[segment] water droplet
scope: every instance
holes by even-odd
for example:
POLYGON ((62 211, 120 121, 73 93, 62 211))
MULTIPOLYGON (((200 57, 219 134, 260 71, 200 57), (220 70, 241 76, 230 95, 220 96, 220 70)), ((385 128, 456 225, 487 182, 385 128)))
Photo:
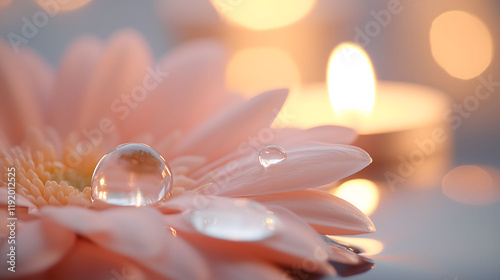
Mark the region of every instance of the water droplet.
POLYGON ((208 236, 220 239, 235 241, 257 241, 265 239, 273 235, 279 224, 279 220, 271 211, 267 211, 265 207, 258 203, 247 199, 231 199, 231 203, 216 203, 211 201, 202 209, 196 210, 191 213, 190 218, 191 223, 197 231, 208 236))
POLYGON ((91 197, 93 201, 98 200, 109 204, 123 206, 143 206, 159 202, 167 198, 170 194, 172 186, 172 177, 170 169, 159 153, 152 148, 144 144, 132 143, 127 143, 119 146, 101 158, 94 171, 92 179, 92 188, 91 197))
POLYGON ((282 147, 275 145, 269 145, 271 146, 267 146, 260 151, 259 156, 259 160, 260 164, 264 167, 267 167, 278 163, 282 161, 287 158, 287 156, 286 152, 282 147))

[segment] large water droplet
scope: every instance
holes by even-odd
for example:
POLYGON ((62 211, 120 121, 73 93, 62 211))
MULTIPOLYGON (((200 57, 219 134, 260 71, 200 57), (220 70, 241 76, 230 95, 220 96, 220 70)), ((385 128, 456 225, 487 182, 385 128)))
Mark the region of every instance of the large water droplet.
POLYGON ((267 167, 271 165, 276 164, 282 161, 287 158, 287 156, 286 152, 282 147, 274 145, 269 145, 262 149, 259 154, 259 161, 260 163, 263 167, 267 167))
POLYGON ((272 212, 268 211, 265 207, 258 203, 247 199, 231 199, 231 203, 217 203, 212 201, 208 202, 207 206, 202 209, 196 210, 191 213, 190 220, 191 223, 197 231, 208 236, 220 239, 235 241, 260 241, 273 235, 279 225, 279 220, 272 212))
POLYGON ((94 171, 92 179, 92 189, 91 196, 92 200, 98 200, 109 204, 123 206, 142 206, 156 203, 169 197, 172 186, 172 176, 169 168, 165 161, 157 151, 145 144, 131 143, 127 143, 119 146, 101 158, 94 171))

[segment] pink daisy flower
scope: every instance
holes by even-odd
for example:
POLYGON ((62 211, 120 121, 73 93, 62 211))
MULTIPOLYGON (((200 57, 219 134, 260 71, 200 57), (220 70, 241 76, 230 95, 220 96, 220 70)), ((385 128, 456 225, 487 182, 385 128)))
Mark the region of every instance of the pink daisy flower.
MULTIPOLYGON (((144 40, 133 31, 122 31, 105 43, 90 37, 83 37, 68 48, 57 71, 53 71, 42 58, 27 48, 14 55, 5 42, 0 42, 0 130, 0 164, 3 174, 0 186, 0 215, 4 221, 15 216, 15 230, 5 226, 0 229, 0 259, 5 267, 0 272, 1 279, 313 279, 322 275, 347 275, 361 272, 372 266, 370 262, 340 245, 325 242, 321 235, 361 234, 376 231, 369 218, 349 203, 317 188, 355 173, 372 161, 361 148, 345 145, 355 139, 355 133, 347 128, 327 126, 305 130, 270 127, 287 96, 287 90, 281 89, 266 92, 248 101, 224 91, 225 54, 223 48, 214 41, 199 41, 174 49, 156 65, 144 40), (155 149, 167 162, 173 179, 165 194, 166 199, 140 207, 110 206, 105 198, 91 197, 92 174, 100 158, 121 144, 130 142, 143 143, 155 149), (259 161, 259 152, 273 144, 279 157, 266 162, 259 161), (9 179, 15 178, 16 208, 9 207, 9 195, 14 194, 9 179), (15 245, 15 273, 8 269, 12 260, 11 245, 15 245)), ((142 188, 140 182, 133 187, 142 188)))

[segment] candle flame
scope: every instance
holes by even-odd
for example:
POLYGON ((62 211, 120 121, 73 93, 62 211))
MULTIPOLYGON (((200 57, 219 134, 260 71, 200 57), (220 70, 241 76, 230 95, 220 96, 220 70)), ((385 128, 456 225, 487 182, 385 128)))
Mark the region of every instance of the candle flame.
POLYGON ((346 121, 349 126, 359 126, 362 119, 370 115, 374 105, 375 99, 375 76, 371 62, 365 51, 359 46, 352 43, 343 43, 334 49, 330 55, 327 73, 327 82, 330 98, 335 115, 341 122, 346 121))

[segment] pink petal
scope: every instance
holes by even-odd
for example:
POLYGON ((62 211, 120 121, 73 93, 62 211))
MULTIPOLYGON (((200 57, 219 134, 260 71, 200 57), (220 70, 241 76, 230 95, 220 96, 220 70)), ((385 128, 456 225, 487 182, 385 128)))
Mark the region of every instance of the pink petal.
POLYGON ((287 96, 288 90, 282 89, 267 92, 255 97, 242 105, 214 118, 210 119, 191 134, 187 136, 178 149, 176 154, 188 154, 203 155, 210 159, 220 157, 239 147, 244 141, 248 141, 250 136, 256 135, 271 124, 276 116, 276 114, 283 104, 287 96))
MULTIPOLYGON (((154 271, 171 279, 209 279, 209 272, 211 268, 207 260, 210 257, 202 255, 197 248, 181 237, 176 237, 168 243, 168 249, 164 251, 164 253, 162 257, 155 260, 142 259, 138 261, 145 267, 147 267, 154 271)), ((167 233, 171 231, 176 233, 174 227, 167 227, 167 233)), ((171 233, 168 237, 172 237, 171 233)))
POLYGON ((73 230, 103 248, 130 258, 141 265, 159 274, 178 279, 185 275, 189 279, 202 279, 203 272, 208 270, 204 260, 196 250, 183 240, 174 236, 169 228, 165 227, 164 218, 156 209, 147 207, 137 208, 112 208, 101 211, 96 211, 75 207, 56 208, 52 207, 46 207, 42 209, 42 214, 59 223, 73 230), (185 264, 188 260, 191 265, 198 267, 195 271, 185 264))
MULTIPOLYGON (((37 214, 38 212, 38 207, 36 206, 26 198, 21 195, 17 194, 16 193, 15 199, 16 197, 15 204, 16 208, 28 208, 28 213, 31 214, 37 214)), ((5 187, 0 187, 0 205, 5 206, 9 205, 8 204, 8 195, 9 197, 7 185, 6 183, 5 187)))
POLYGON ((349 265, 357 265, 363 262, 364 258, 360 256, 352 251, 344 247, 338 245, 330 244, 329 245, 332 252, 332 253, 330 257, 330 261, 341 263, 349 265))
MULTIPOLYGON (((199 179, 203 176, 210 172, 211 170, 215 170, 227 164, 229 163, 227 162, 233 161, 243 156, 242 155, 240 151, 235 151, 231 153, 217 159, 209 163, 204 165, 200 168, 191 174, 190 175, 191 178, 195 179, 199 179)), ((250 151, 244 151, 243 155, 247 155, 250 151)), ((258 150, 255 150, 254 153, 258 153, 258 150)))
MULTIPOLYGON (((176 228, 179 236, 187 240, 198 248, 203 248, 208 251, 218 252, 222 255, 226 254, 236 257, 244 257, 253 256, 259 259, 288 266, 302 266, 313 271, 324 273, 334 273, 327 261, 329 252, 328 246, 314 230, 288 210, 279 207, 269 208, 275 212, 280 221, 280 223, 275 234, 268 238, 260 241, 250 242, 238 242, 219 239, 211 237, 198 233, 188 221, 189 217, 189 212, 185 212, 181 214, 173 214, 165 216, 166 222, 176 228)), ((176 197, 162 206, 165 212, 172 212, 176 209, 181 211, 187 209, 203 209, 204 202, 211 200, 218 205, 229 208, 234 204, 234 199, 219 197, 208 197, 201 195, 186 194, 182 196, 176 197)))
POLYGON ((312 143, 316 143, 318 142, 328 144, 348 144, 353 142, 357 138, 357 133, 353 129, 339 126, 321 126, 303 130, 290 128, 279 130, 275 138, 273 143, 281 146, 285 148, 297 146, 312 143))
POLYGON ((49 279, 70 279, 74 280, 103 279, 127 279, 126 277, 137 280, 146 279, 146 273, 129 260, 124 257, 112 252, 106 250, 99 246, 84 239, 78 239, 75 245, 65 258, 49 271, 46 273, 49 279))
POLYGON ((54 74, 53 70, 44 59, 35 52, 29 48, 23 48, 19 54, 21 58, 25 65, 27 65, 25 75, 29 76, 29 80, 31 83, 32 91, 36 93, 37 101, 41 108, 41 114, 46 118, 46 114, 49 110, 49 104, 51 95, 53 88, 54 78, 54 74))
MULTIPOLYGON (((36 220, 29 222, 22 223, 22 228, 18 220, 16 224, 16 276, 23 276, 42 272, 51 267, 61 260, 64 256, 72 247, 76 239, 76 235, 71 231, 55 223, 48 220, 36 220)), ((10 245, 4 240, 0 247, 0 261, 5 265, 8 261, 11 243, 10 245)), ((8 277, 12 276, 12 272, 7 270, 4 266, 5 269, 0 270, 0 277, 8 277)))
MULTIPOLYGON (((79 128, 92 129, 99 128, 103 118, 109 118, 114 121, 114 125, 120 125, 121 121, 121 113, 117 108, 118 104, 137 104, 137 96, 131 94, 136 87, 142 87, 146 83, 149 85, 150 79, 146 81, 144 79, 147 75, 147 69, 152 65, 152 58, 147 44, 141 35, 131 30, 122 30, 113 36, 108 43, 106 48, 92 77, 83 95, 80 106, 80 111, 79 128)), ((126 105, 132 107, 135 105, 126 105)))
POLYGON ((317 143, 345 144, 354 141, 357 135, 355 131, 349 128, 337 126, 322 126, 305 130, 290 128, 270 128, 275 133, 272 141, 251 143, 243 143, 244 145, 240 146, 237 151, 219 158, 212 162, 203 166, 191 174, 190 177, 197 179, 209 172, 229 162, 230 161, 251 153, 257 153, 266 146, 270 144, 278 145, 286 149, 308 144, 317 143))
POLYGON ((226 258, 217 258, 213 256, 213 253, 208 253, 207 258, 211 264, 211 279, 232 279, 245 280, 268 279, 286 280, 291 278, 288 277, 285 271, 280 269, 275 265, 258 260, 243 258, 227 258, 231 256, 226 254, 226 258))
MULTIPOLYGON (((127 139, 131 138, 135 135, 142 132, 152 132, 158 141, 171 131, 179 129, 184 133, 209 116, 225 103, 226 96, 224 88, 225 66, 225 49, 216 41, 206 40, 185 44, 170 52, 158 65, 159 72, 164 72, 166 76, 135 108, 128 111, 131 113, 127 116, 123 112, 123 122, 127 129, 124 133, 127 139)), ((124 112, 126 108, 120 108, 124 112)), ((170 155, 165 155, 170 159, 170 155)))
POLYGON ((233 161, 213 171, 198 180, 197 185, 202 186, 199 191, 203 191, 207 194, 212 194, 224 196, 250 196, 295 191, 320 186, 348 176, 362 169, 370 163, 371 159, 367 153, 361 149, 353 146, 341 145, 333 145, 325 146, 315 145, 294 148, 287 150, 287 158, 283 161, 265 168, 260 165, 256 154, 233 161), (202 185, 212 183, 207 187, 202 185))
POLYGON ((341 246, 329 244, 332 251, 332 255, 330 258, 331 263, 335 268, 339 275, 346 277, 359 274, 367 271, 374 267, 374 263, 370 261, 370 260, 360 256, 353 252, 341 246))
POLYGON ((268 208, 276 214, 283 223, 283 225, 279 230, 279 234, 265 241, 267 246, 295 255, 301 256, 300 264, 301 268, 309 272, 313 272, 314 271, 327 274, 333 274, 334 270, 325 262, 329 257, 331 253, 328 246, 317 233, 302 220, 288 210, 280 207, 273 206, 268 208), (291 248, 289 244, 293 244, 291 248))
POLYGON ((30 126, 40 127, 42 122, 42 117, 40 108, 37 102, 36 94, 32 87, 33 83, 25 74, 27 68, 31 66, 17 59, 10 46, 0 39, 0 101, 0 128, 4 131, 8 131, 7 138, 11 144, 19 144, 24 137, 26 128, 30 126))
POLYGON ((52 107, 48 114, 49 123, 56 128, 59 133, 63 136, 67 135, 72 129, 75 129, 76 119, 80 111, 81 102, 84 94, 97 67, 103 48, 102 43, 93 37, 81 37, 70 46, 64 55, 58 71, 58 76, 52 97, 52 107), (63 116, 73 116, 71 117, 61 117, 63 116))
POLYGON ((114 208, 104 211, 95 211, 79 207, 68 207, 63 208, 51 207, 45 207, 41 209, 42 215, 49 218, 59 224, 66 227, 87 238, 102 247, 124 255, 136 258, 152 258, 160 254, 168 247, 164 235, 165 230, 162 225, 162 218, 159 212, 154 209, 145 207, 141 208, 114 208))
POLYGON ((250 198, 267 206, 279 206, 287 209, 291 211, 307 222, 321 234, 334 234, 338 235, 355 234, 374 232, 375 228, 370 219, 353 205, 342 199, 323 191, 315 190, 306 190, 284 193, 259 196, 252 197, 250 198))
POLYGON ((177 158, 176 158, 168 162, 173 172, 175 173, 175 169, 179 168, 183 168, 187 169, 187 173, 194 169, 198 168, 206 163, 206 159, 204 157, 196 156, 182 156, 177 158))

